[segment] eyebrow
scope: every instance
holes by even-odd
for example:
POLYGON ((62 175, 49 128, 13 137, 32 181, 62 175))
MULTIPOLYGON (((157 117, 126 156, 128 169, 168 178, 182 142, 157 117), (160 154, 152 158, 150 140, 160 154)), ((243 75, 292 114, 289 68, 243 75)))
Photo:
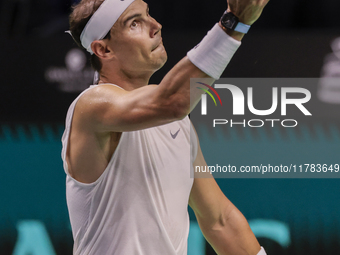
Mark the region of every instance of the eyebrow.
MULTIPOLYGON (((135 14, 134 14, 125 19, 125 21, 123 23, 124 26, 126 26, 127 22, 132 19, 139 17, 143 16, 142 15, 141 13, 137 13, 135 14)), ((149 10, 149 5, 147 5, 147 9, 146 7, 147 13, 149 10)))

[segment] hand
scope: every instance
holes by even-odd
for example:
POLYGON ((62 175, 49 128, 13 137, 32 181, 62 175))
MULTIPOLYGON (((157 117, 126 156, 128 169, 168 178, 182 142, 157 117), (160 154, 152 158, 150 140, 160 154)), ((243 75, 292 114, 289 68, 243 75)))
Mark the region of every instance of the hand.
POLYGON ((248 25, 252 25, 260 16, 263 10, 263 9, 269 1, 270 0, 227 0, 228 2, 228 11, 231 12, 239 18, 239 21, 243 23, 248 25))

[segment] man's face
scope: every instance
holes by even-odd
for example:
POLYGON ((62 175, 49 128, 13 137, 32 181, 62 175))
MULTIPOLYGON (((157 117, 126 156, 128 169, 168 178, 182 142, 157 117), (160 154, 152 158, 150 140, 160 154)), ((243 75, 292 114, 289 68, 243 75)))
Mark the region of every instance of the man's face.
POLYGON ((154 19, 149 14, 148 5, 141 0, 136 0, 124 12, 117 21, 112 30, 112 36, 108 43, 112 48, 119 62, 122 71, 132 74, 142 74, 145 72, 154 72, 163 66, 167 59, 167 55, 162 42, 161 31, 162 26, 154 19))

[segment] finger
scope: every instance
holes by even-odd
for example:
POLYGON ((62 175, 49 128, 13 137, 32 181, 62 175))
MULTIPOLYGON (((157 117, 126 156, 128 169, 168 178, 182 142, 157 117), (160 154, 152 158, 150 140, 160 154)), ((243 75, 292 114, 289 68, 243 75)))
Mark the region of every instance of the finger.
POLYGON ((260 3, 261 1, 261 6, 266 6, 270 0, 261 0, 260 3))

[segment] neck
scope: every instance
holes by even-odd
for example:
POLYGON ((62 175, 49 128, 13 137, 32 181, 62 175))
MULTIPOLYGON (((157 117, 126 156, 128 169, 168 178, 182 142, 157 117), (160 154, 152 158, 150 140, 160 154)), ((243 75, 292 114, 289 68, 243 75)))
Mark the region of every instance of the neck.
POLYGON ((117 85, 126 90, 129 91, 148 85, 149 81, 150 78, 153 73, 154 72, 148 72, 150 73, 144 72, 145 73, 130 72, 126 72, 122 70, 117 70, 119 71, 113 72, 112 69, 110 71, 102 70, 100 74, 99 84, 110 83, 117 85))

